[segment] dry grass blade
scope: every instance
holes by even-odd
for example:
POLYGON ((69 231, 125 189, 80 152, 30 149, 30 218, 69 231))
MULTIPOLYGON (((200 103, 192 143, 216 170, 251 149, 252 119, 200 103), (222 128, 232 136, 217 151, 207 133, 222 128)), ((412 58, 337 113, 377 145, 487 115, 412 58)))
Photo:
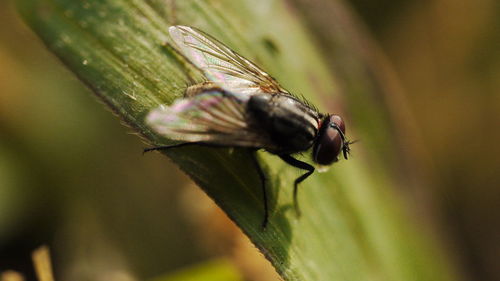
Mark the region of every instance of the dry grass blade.
POLYGON ((45 245, 36 249, 32 254, 32 258, 36 273, 39 281, 54 281, 54 276, 53 276, 51 260, 50 256, 50 252, 49 247, 45 245))

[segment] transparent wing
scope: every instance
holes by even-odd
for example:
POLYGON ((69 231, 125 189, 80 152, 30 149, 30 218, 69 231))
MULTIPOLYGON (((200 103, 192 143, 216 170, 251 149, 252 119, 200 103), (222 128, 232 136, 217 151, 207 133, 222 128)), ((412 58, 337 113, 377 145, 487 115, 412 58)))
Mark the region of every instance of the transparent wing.
POLYGON ((219 91, 210 91, 190 98, 177 99, 171 106, 161 106, 151 111, 146 118, 146 123, 155 131, 161 135, 170 139, 188 142, 200 142, 228 146, 256 147, 260 148, 269 147, 271 143, 266 136, 262 134, 248 124, 245 117, 245 103, 228 93, 219 91))
POLYGON ((173 40, 176 44, 180 52, 185 56, 196 66, 202 70, 207 78, 227 90, 234 93, 239 98, 246 101, 251 95, 265 93, 288 93, 272 77, 248 60, 242 57, 217 40, 206 34, 194 28, 185 26, 170 26, 169 32, 173 40))

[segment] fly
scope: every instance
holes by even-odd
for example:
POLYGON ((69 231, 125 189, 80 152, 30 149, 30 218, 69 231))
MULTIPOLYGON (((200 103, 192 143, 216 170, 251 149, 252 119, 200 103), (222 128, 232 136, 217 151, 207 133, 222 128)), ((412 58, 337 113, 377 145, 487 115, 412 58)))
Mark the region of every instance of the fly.
POLYGON ((255 152, 260 148, 278 156, 291 166, 307 171, 294 180, 293 201, 297 214, 301 214, 297 198, 298 185, 313 173, 315 169, 312 165, 294 158, 293 154, 305 151, 312 147, 312 161, 320 165, 329 165, 337 161, 340 154, 348 158, 350 142, 346 139, 344 121, 340 116, 320 113, 307 103, 282 88, 275 79, 248 60, 242 57, 214 38, 195 28, 184 26, 171 26, 169 32, 179 52, 204 73, 208 81, 190 87, 186 90, 185 97, 175 100, 171 106, 161 106, 151 111, 146 118, 146 123, 157 133, 170 139, 182 142, 178 144, 148 148, 144 151, 162 150, 189 145, 210 145, 228 147, 244 147, 252 150, 253 161, 261 179, 265 215, 262 226, 267 226, 269 218, 268 202, 265 176, 256 158, 255 152))

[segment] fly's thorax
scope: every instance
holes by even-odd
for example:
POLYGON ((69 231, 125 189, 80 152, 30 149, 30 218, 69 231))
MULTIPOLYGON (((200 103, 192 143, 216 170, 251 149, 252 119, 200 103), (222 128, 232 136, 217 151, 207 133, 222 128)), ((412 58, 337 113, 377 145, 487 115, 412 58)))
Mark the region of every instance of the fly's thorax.
POLYGON ((256 95, 251 97, 247 105, 247 109, 256 126, 260 127, 263 133, 267 134, 276 145, 275 153, 281 153, 285 152, 290 153, 302 151, 306 150, 312 146, 318 132, 318 120, 317 113, 307 106, 298 100, 286 94, 282 94, 278 93, 273 95, 256 95))

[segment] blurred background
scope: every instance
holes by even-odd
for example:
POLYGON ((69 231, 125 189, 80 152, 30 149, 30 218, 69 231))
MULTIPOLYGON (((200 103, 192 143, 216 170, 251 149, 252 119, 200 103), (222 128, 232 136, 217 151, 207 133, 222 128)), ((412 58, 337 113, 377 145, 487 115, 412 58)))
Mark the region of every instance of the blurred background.
MULTIPOLYGON (((218 269, 230 280, 278 280, 274 271, 226 216, 164 156, 154 153, 142 155, 143 143, 125 127, 68 71, 45 48, 20 19, 11 3, 1 1, 0 6, 0 271, 11 269, 24 273, 28 280, 35 280, 30 257, 31 251, 43 243, 51 246, 58 280, 143 280, 194 267, 202 272, 204 266, 218 269)), ((435 209, 429 212, 464 280, 500 280, 500 223, 500 146, 500 21, 498 0, 378 0, 349 0, 350 4, 380 45, 401 81, 424 146, 431 156, 426 163, 424 172, 430 184, 422 191, 435 209)))

